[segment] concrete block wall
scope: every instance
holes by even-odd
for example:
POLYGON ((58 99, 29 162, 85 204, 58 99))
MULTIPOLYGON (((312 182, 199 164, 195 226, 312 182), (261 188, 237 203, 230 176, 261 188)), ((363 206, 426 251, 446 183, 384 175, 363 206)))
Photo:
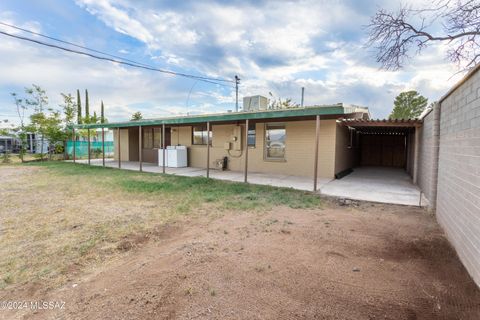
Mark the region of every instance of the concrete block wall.
POLYGON ((417 183, 424 194, 425 198, 428 200, 428 204, 431 209, 434 209, 436 204, 438 168, 439 136, 439 128, 440 112, 439 105, 437 102, 428 114, 424 116, 422 127, 418 128, 419 140, 418 153, 419 151, 418 160, 417 183))
POLYGON ((480 72, 474 72, 462 83, 451 91, 440 103, 440 120, 439 124, 440 134, 436 212, 437 218, 466 268, 477 284, 480 286, 480 72))

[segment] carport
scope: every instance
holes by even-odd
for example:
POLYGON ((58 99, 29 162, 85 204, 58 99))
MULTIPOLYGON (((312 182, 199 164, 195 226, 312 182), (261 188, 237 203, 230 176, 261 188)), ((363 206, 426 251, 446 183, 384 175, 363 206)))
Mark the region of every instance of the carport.
POLYGON ((360 200, 411 205, 421 205, 421 191, 416 185, 418 154, 418 139, 417 128, 421 126, 421 121, 416 119, 400 120, 341 119, 341 124, 348 127, 350 136, 350 143, 349 148, 355 149, 356 165, 351 173, 345 176, 340 175, 336 179, 324 186, 321 190, 323 194, 360 200))

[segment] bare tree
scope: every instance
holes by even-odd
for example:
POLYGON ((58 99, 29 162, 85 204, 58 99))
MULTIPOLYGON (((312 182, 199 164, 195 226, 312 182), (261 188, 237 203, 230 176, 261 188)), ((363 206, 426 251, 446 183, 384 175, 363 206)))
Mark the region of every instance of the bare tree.
POLYGON ((470 69, 480 62, 480 48, 479 44, 480 32, 480 0, 440 0, 433 3, 433 8, 426 8, 416 9, 404 6, 394 13, 381 9, 371 18, 371 22, 367 27, 369 34, 368 46, 374 47, 377 51, 376 58, 383 68, 389 70, 399 70, 408 59, 412 57, 411 53, 418 54, 429 45, 435 43, 446 43, 448 47, 446 54, 447 58, 458 65, 462 69, 470 69), (436 34, 437 30, 441 30, 440 34, 436 34))

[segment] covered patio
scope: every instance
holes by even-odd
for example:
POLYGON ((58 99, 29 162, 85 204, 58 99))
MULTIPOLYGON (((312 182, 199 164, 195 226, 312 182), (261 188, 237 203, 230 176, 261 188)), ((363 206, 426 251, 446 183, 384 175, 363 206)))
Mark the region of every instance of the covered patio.
POLYGON ((366 116, 368 111, 363 108, 341 104, 284 110, 260 110, 245 112, 189 116, 100 124, 77 124, 72 127, 73 150, 72 159, 76 162, 132 170, 188 176, 204 176, 208 178, 292 188, 317 192, 324 185, 334 178, 335 164, 335 133, 337 129, 336 121, 339 117, 346 118, 366 116), (91 130, 101 129, 102 145, 105 129, 113 130, 114 146, 113 159, 105 159, 103 144, 99 150, 103 159, 97 160, 91 156, 91 130), (78 159, 76 155, 76 137, 80 130, 87 139, 87 151, 88 159, 78 159), (186 163, 165 163, 174 150, 186 150, 186 163))
POLYGON ((351 199, 384 203, 418 206, 422 206, 426 205, 426 200, 421 201, 421 191, 413 182, 411 178, 406 171, 400 168, 388 167, 359 167, 354 169, 352 173, 341 179, 335 179, 321 187, 321 193, 326 195, 351 199))
MULTIPOLYGON (((313 183, 311 178, 292 175, 272 174, 249 172, 248 178, 248 182, 254 184, 275 186, 276 187, 284 187, 307 191, 311 191, 313 183)), ((182 168, 173 168, 165 167, 165 174, 169 174, 181 176, 194 177, 207 177, 207 170, 204 168, 186 167, 182 168)), ((225 171, 209 169, 209 178, 237 182, 244 182, 244 173, 236 171, 225 171)), ((142 172, 163 173, 163 167, 149 163, 142 163, 142 172)), ((140 163, 135 161, 121 161, 121 169, 136 171, 140 171, 140 163)), ((119 162, 112 159, 105 159, 105 167, 118 168, 119 162)), ((320 189, 332 180, 323 178, 318 178, 317 183, 320 189)), ((90 165, 97 166, 103 166, 103 159, 90 159, 90 165)), ((77 163, 88 164, 88 160, 76 160, 77 163)))
POLYGON ((417 128, 422 125, 420 120, 370 120, 365 110, 347 106, 340 105, 288 110, 280 110, 219 114, 124 122, 120 123, 75 125, 72 137, 76 135, 75 129, 87 131, 88 159, 76 159, 74 138, 73 162, 130 170, 193 177, 201 176, 214 179, 290 188, 350 199, 407 205, 422 205, 420 190, 415 186, 418 169, 418 139, 417 128), (98 128, 102 131, 102 159, 91 158, 90 130, 98 128), (114 158, 105 159, 104 142, 104 127, 114 130, 114 158), (184 150, 184 163, 166 163, 168 150, 184 150))
POLYGON ((419 142, 418 128, 422 125, 422 121, 415 119, 382 119, 378 120, 368 119, 342 119, 341 123, 349 129, 350 139, 350 148, 355 151, 356 165, 351 173, 330 182, 321 189, 322 194, 359 200, 406 205, 423 206, 428 203, 417 186, 419 142))

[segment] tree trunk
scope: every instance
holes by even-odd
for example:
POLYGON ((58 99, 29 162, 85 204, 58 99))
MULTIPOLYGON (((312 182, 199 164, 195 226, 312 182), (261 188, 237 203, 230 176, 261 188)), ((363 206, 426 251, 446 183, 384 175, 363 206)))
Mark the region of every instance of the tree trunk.
POLYGON ((40 147, 41 155, 41 161, 43 161, 43 157, 44 145, 44 136, 42 133, 41 144, 41 149, 40 147))

